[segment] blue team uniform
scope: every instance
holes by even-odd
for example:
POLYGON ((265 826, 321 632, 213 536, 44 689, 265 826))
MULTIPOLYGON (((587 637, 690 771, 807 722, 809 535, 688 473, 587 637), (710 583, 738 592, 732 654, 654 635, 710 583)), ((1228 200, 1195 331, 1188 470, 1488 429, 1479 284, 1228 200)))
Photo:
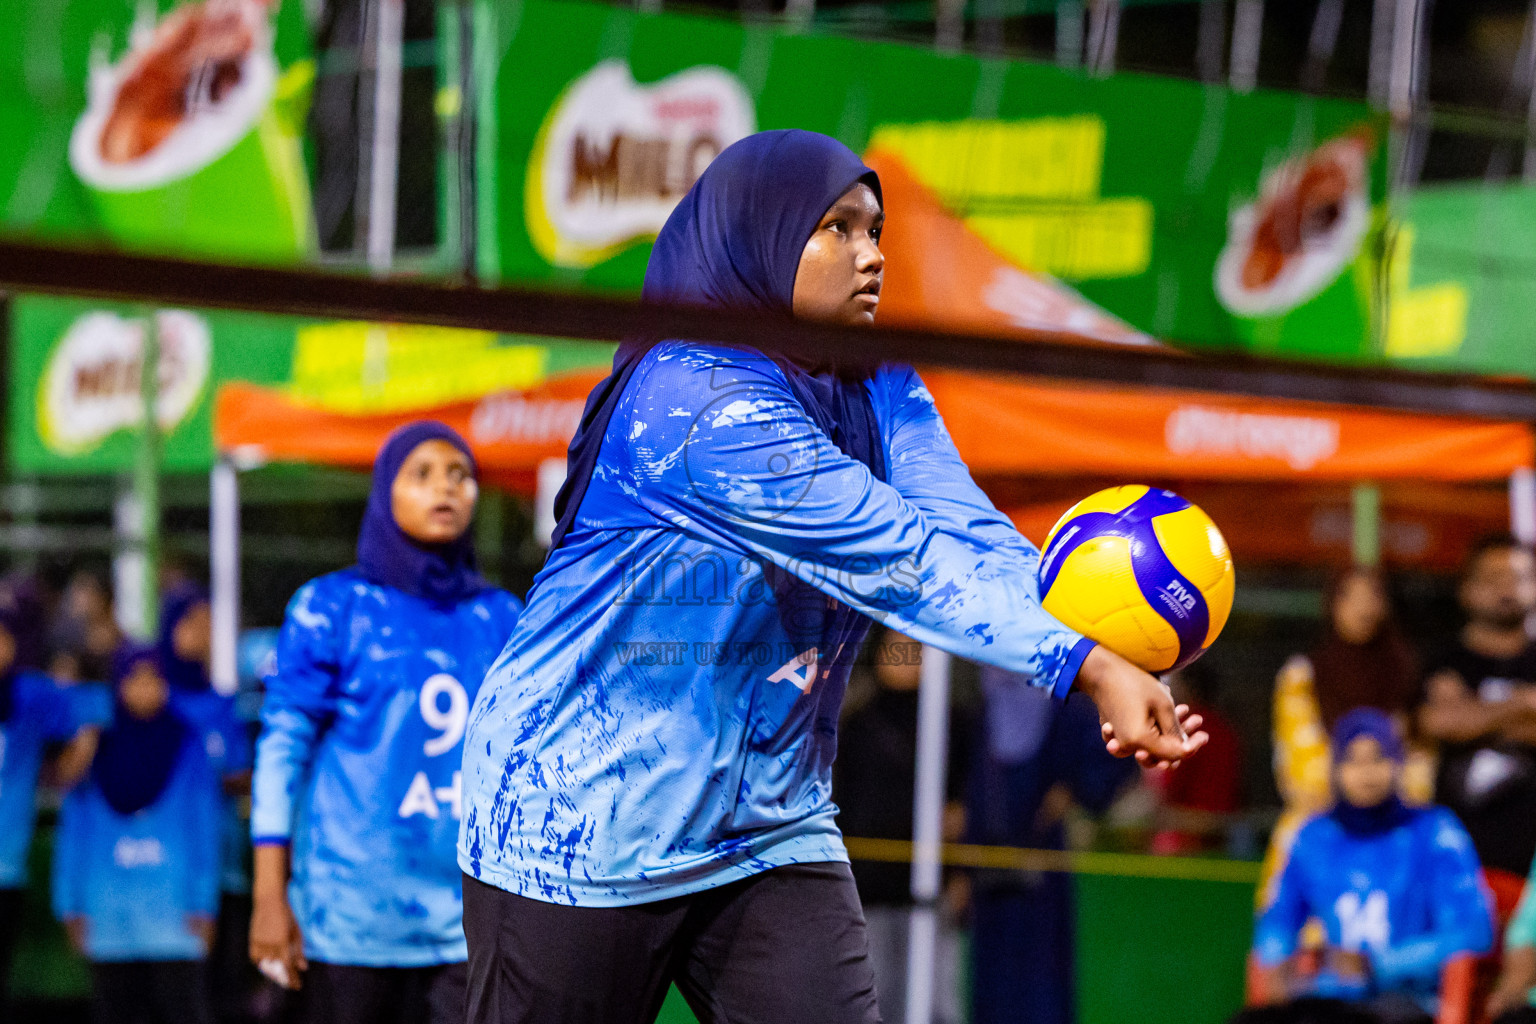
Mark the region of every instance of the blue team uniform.
POLYGON ((520 602, 507 592, 488 588, 454 605, 437 604, 368 580, 354 568, 316 578, 298 591, 288 608, 263 709, 253 788, 252 834, 256 843, 293 841, 290 898, 310 959, 331 963, 379 967, 423 967, 466 960, 460 879, 453 852, 460 814, 460 768, 465 720, 483 676, 516 621, 520 602))
POLYGON ((196 731, 191 732, 166 787, 154 803, 128 816, 113 809, 93 779, 83 782, 64 800, 57 832, 53 868, 53 902, 56 915, 61 918, 86 917, 86 955, 95 962, 197 960, 206 955, 199 938, 188 927, 188 915, 214 916, 217 912, 220 870, 220 788, 196 731))
MULTIPOLYGON (((172 690, 171 704, 193 728, 199 738, 214 774, 222 782, 227 778, 249 772, 254 765, 254 750, 247 724, 239 717, 236 699, 209 689, 200 691, 172 690)), ((221 856, 220 889, 229 893, 248 893, 250 887, 244 858, 249 844, 249 831, 237 799, 226 794, 221 799, 221 856)))
POLYGON ((1064 696, 1092 644, 1041 610, 1036 577, 1038 553, 973 483, 918 375, 908 366, 884 365, 866 384, 883 445, 887 484, 813 426, 775 361, 755 350, 673 340, 656 345, 639 361, 610 419, 598 461, 572 527, 535 580, 527 608, 477 698, 464 747, 465 808, 458 863, 472 876, 510 892, 553 902, 607 907, 680 896, 786 864, 846 860, 830 791, 838 714, 863 622, 850 608, 925 643, 1021 674, 1031 684, 1064 696))
MULTIPOLYGON (((1368 954, 1376 990, 1410 994, 1428 1003, 1434 998, 1442 965, 1454 953, 1484 953, 1492 946, 1493 930, 1489 899, 1481 883, 1478 861, 1468 834, 1450 811, 1439 808, 1411 811, 1407 822, 1375 835, 1351 835, 1331 815, 1316 816, 1299 831, 1271 904, 1259 915, 1253 947, 1261 964, 1276 966, 1296 951, 1300 931, 1310 917, 1321 920, 1330 946, 1368 954)), ((1325 972, 1315 979, 1315 995, 1356 999, 1372 994, 1356 985, 1325 972)))
POLYGON ((16 888, 25 885, 26 860, 36 818, 36 787, 47 744, 71 739, 83 726, 104 724, 110 713, 110 704, 100 686, 63 687, 38 671, 19 671, 14 681, 12 715, 0 724, 0 888, 16 888))

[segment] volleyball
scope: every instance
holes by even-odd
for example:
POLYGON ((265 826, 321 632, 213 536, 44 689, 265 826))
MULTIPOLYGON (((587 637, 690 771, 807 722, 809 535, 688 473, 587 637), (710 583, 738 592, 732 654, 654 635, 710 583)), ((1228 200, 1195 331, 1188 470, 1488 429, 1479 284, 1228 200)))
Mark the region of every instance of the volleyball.
POLYGON ((1075 504, 1059 519, 1046 538, 1039 566, 1040 591, 1043 607, 1066 626, 1103 645, 1147 671, 1157 673, 1183 667, 1197 659, 1219 635, 1230 613, 1235 589, 1235 572, 1227 543, 1213 521, 1201 509, 1172 492, 1138 485, 1104 489, 1075 504))

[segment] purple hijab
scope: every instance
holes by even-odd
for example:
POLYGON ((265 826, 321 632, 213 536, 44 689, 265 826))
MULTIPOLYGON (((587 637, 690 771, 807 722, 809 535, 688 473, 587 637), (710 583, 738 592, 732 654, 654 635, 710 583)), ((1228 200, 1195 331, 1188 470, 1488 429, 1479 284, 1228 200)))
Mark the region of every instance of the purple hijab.
POLYGON ((112 724, 102 733, 92 768, 92 778, 113 810, 122 815, 131 815, 157 802, 168 785, 191 737, 191 730, 186 721, 171 707, 169 697, 159 712, 150 719, 140 719, 129 713, 121 699, 121 686, 139 665, 149 662, 161 671, 155 647, 126 640, 112 656, 112 678, 114 709, 112 724))
MULTIPOLYGON (((1361 736, 1369 736, 1377 741, 1384 756, 1401 766, 1406 756, 1404 746, 1391 719, 1377 708, 1361 707, 1348 712, 1338 719, 1331 738, 1333 762, 1336 770, 1350 743, 1361 736)), ((1353 806, 1338 794, 1331 815, 1347 832, 1356 835, 1371 835, 1385 832, 1405 822, 1413 813, 1395 792, 1379 804, 1364 808, 1353 806)))
POLYGON ((376 457, 371 488, 357 545, 357 564, 362 574, 372 582, 400 590, 438 605, 452 605, 478 593, 488 586, 476 571, 471 529, 452 542, 430 546, 413 540, 397 525, 392 512, 392 486, 403 464, 417 446, 429 440, 442 440, 464 453, 478 479, 478 468, 468 444, 451 428, 438 421, 418 420, 399 427, 389 436, 376 457))
MULTIPOLYGON (((651 251, 642 296, 646 302, 683 304, 790 315, 796 274, 804 247, 831 204, 858 183, 868 184, 881 199, 879 177, 843 144, 827 136, 801 130, 774 130, 755 134, 730 145, 714 159, 669 216, 651 251)), ((879 429, 864 382, 868 368, 819 367, 814 374, 787 358, 775 357, 797 399, 821 431, 846 454, 864 463, 883 482, 887 476, 879 429)), ((568 475, 555 500, 551 553, 558 547, 573 523, 596 466, 601 443, 624 389, 643 356, 659 338, 627 338, 616 351, 612 372, 590 395, 579 427, 568 450, 568 475)))

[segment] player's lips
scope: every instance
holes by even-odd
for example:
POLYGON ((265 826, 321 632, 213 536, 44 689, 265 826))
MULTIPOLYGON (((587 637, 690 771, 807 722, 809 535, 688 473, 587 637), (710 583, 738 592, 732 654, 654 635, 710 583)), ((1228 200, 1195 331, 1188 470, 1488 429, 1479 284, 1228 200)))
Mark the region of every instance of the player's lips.
POLYGON ((872 307, 878 305, 881 286, 881 280, 875 279, 855 292, 852 297, 858 301, 863 301, 872 307))

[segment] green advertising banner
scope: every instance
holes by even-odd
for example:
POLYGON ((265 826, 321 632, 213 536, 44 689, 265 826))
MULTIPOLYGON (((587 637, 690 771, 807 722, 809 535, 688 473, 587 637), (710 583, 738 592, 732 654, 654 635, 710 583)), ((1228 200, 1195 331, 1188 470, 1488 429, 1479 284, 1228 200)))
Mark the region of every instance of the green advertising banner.
POLYGON ((752 131, 795 126, 835 135, 882 172, 890 221, 887 292, 881 316, 977 329, 1090 324, 1086 331, 1146 342, 1148 335, 1190 346, 1352 360, 1379 359, 1371 300, 1383 175, 1384 124, 1361 104, 1263 92, 1241 95, 1189 82, 1126 74, 1101 79, 1040 64, 941 55, 914 47, 813 35, 563 0, 485 1, 477 9, 479 266, 486 279, 633 292, 642 282, 650 242, 679 197, 718 150, 752 131))
POLYGON ((7 31, 0 36, 0 122, 10 143, 0 151, 0 222, 11 231, 79 241, 105 241, 127 248, 249 260, 290 262, 312 254, 314 229, 302 141, 315 64, 301 2, 250 0, 218 4, 170 0, 87 0, 60 4, 43 0, 2 0, 7 31))
POLYGON ((1532 342, 1531 326, 1536 320, 1536 189, 1526 184, 1479 184, 1423 186, 1408 197, 1404 217, 1391 236, 1387 296, 1390 313, 1386 343, 1387 357, 1402 365, 1493 374, 1536 376, 1536 346, 1532 342))
POLYGON ((383 436, 403 421, 427 415, 448 422, 470 438, 492 471, 506 481, 550 454, 563 455, 592 383, 608 371, 613 345, 420 326, 384 325, 190 309, 155 309, 74 299, 16 295, 11 302, 7 453, 10 470, 22 473, 83 474, 127 472, 134 464, 144 412, 140 386, 146 331, 154 330, 159 352, 156 410, 164 469, 178 473, 209 470, 221 448, 248 448, 256 458, 367 466, 383 436))

